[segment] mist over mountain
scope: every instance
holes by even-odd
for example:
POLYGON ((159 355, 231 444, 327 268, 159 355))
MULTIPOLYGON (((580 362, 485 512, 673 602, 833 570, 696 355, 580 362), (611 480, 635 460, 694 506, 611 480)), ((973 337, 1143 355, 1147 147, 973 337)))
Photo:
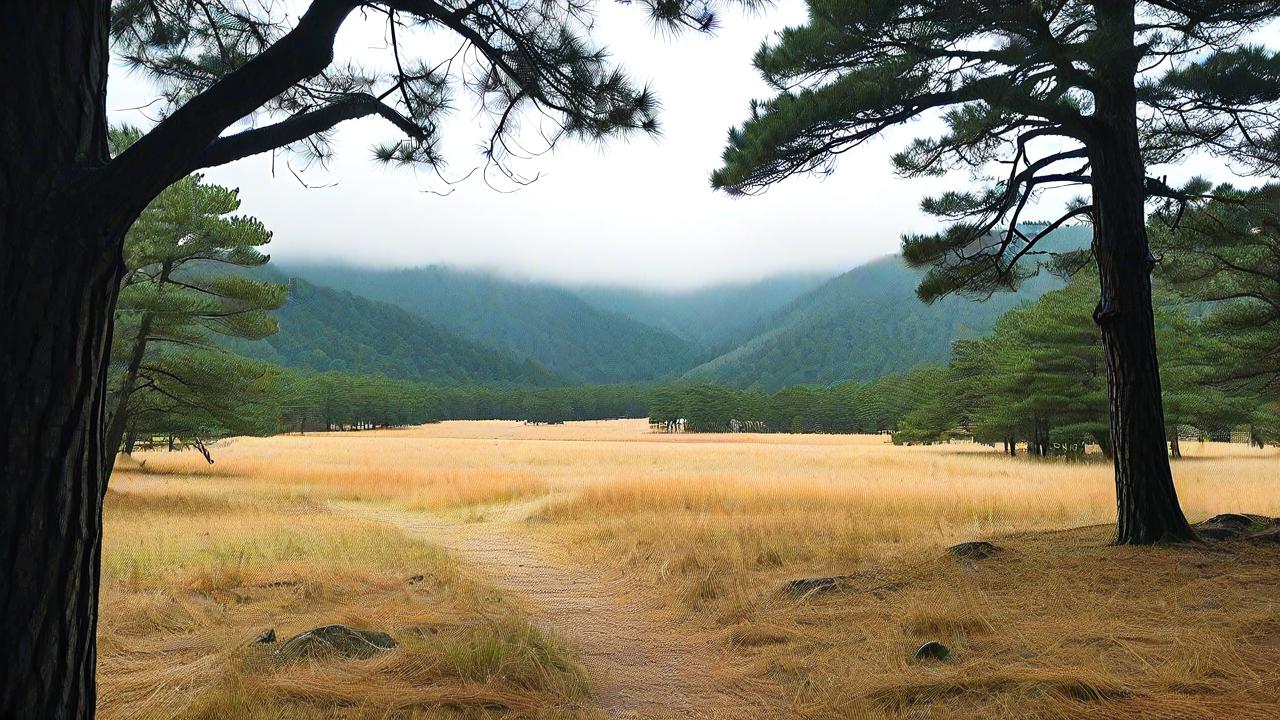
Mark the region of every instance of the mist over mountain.
MULTIPOLYGON (((1002 313, 1064 284, 1047 272, 1025 281, 1016 293, 997 293, 984 302, 951 295, 927 305, 914 292, 924 271, 908 268, 899 256, 889 256, 829 278, 814 274, 793 274, 690 291, 661 291, 599 286, 564 287, 439 266, 382 270, 323 263, 272 265, 260 272, 271 279, 292 278, 289 303, 278 313, 282 332, 266 340, 237 346, 245 354, 293 367, 384 374, 405 379, 452 383, 496 382, 535 385, 703 381, 773 390, 796 384, 828 385, 848 380, 870 380, 923 365, 946 363, 954 340, 984 335, 1002 313)), ((1062 228, 1045 240, 1045 247, 1060 250, 1087 246, 1088 228, 1062 228)))
POLYGON ((751 282, 723 284, 697 290, 670 292, 602 286, 575 287, 574 292, 590 304, 631 318, 671 333, 690 343, 701 352, 716 354, 753 335, 757 326, 790 302, 829 279, 831 274, 808 273, 779 275, 751 282))

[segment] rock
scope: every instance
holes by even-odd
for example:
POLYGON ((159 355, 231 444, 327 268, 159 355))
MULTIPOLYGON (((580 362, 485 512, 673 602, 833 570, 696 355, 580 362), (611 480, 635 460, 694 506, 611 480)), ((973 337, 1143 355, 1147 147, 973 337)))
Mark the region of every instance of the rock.
POLYGON ((379 631, 354 629, 343 625, 331 625, 321 627, 299 634, 283 642, 274 655, 279 661, 287 662, 306 658, 311 659, 335 656, 350 658, 369 658, 379 653, 396 647, 396 642, 387 634, 379 631))
POLYGON ((1000 552, 1001 548, 989 542, 983 541, 974 541, 957 544, 948 548, 948 553, 956 557, 979 560, 988 558, 1000 552))
POLYGON ((950 650, 944 645, 937 641, 929 641, 922 645, 914 654, 914 658, 919 661, 930 660, 946 660, 950 654, 950 650))
POLYGON ((1227 525, 1207 525, 1202 524, 1194 526, 1195 533, 1202 539, 1217 540, 1227 540, 1241 537, 1244 533, 1243 528, 1227 525))
POLYGON ((253 642, 256 644, 270 644, 278 642, 274 628, 265 631, 258 636, 253 642))
POLYGON ((1252 528, 1264 526, 1271 522, 1271 518, 1234 513, 1227 513, 1214 516, 1192 527, 1202 539, 1219 540, 1235 539, 1246 536, 1252 528))
POLYGON ((791 580, 785 584, 784 589, 792 594, 806 595, 835 590, 845 587, 853 578, 852 575, 826 577, 806 578, 791 580))
POLYGON ((413 585, 417 585, 422 583, 426 580, 423 574, 417 574, 412 576, 407 579, 407 583, 412 586, 413 585))
POLYGON ((1254 519, 1246 515, 1234 513, 1226 513, 1213 516, 1196 526, 1214 526, 1235 527, 1242 530, 1253 524, 1254 519))

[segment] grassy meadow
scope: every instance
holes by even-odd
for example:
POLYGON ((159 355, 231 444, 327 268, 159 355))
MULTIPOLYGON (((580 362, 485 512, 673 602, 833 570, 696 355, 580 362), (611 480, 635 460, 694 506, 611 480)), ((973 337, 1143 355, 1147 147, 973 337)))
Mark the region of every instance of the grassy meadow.
MULTIPOLYGON (((751 717, 865 718, 1270 718, 1280 699, 1280 548, 1235 543, 1148 549, 1108 547, 1114 494, 1109 463, 1037 461, 969 443, 895 448, 880 436, 655 434, 640 420, 529 426, 508 422, 459 422, 396 430, 231 439, 215 445, 213 466, 194 452, 148 452, 120 461, 107 499, 98 700, 104 717, 596 717, 602 712, 592 691, 602 670, 581 662, 588 653, 556 632, 558 618, 536 618, 538 599, 507 591, 502 580, 391 524, 341 510, 356 504, 456 522, 470 533, 507 533, 559 567, 580 568, 584 578, 608 576, 658 621, 698 640, 769 689, 751 717), (372 659, 281 663, 253 639, 267 627, 287 636, 329 622, 388 631, 400 645, 372 659), (993 541, 1003 550, 981 561, 952 559, 945 547, 975 538, 993 541), (840 589, 794 595, 781 589, 789 579, 846 575, 840 589), (952 651, 944 662, 917 662, 911 653, 931 639, 952 651)), ((1280 449, 1186 442, 1174 469, 1182 505, 1193 522, 1223 511, 1280 516, 1280 449)))

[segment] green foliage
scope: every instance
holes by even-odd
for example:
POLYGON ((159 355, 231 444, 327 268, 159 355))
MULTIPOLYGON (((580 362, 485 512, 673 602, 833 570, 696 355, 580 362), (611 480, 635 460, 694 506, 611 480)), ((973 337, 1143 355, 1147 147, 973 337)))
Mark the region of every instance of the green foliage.
MULTIPOLYGON (((1152 249, 1162 258, 1157 267, 1159 277, 1188 300, 1204 304, 1204 327, 1211 336, 1220 340, 1226 354, 1214 359, 1212 379, 1226 386, 1265 395, 1280 403, 1280 186, 1270 185, 1250 191, 1224 186, 1212 190, 1213 195, 1228 202, 1196 202, 1187 208, 1168 207, 1151 226, 1152 249)), ((1204 192, 1210 189, 1203 183, 1194 183, 1187 190, 1204 192)))
POLYGON ((267 313, 284 303, 284 287, 226 271, 257 267, 268 261, 258 249, 270 241, 270 233, 255 219, 234 214, 240 205, 235 191, 203 183, 199 175, 190 176, 169 187, 146 208, 128 234, 124 250, 126 269, 116 309, 108 392, 108 444, 117 447, 126 433, 213 436, 223 434, 268 432, 275 426, 270 407, 261 402, 268 392, 275 369, 220 350, 218 339, 256 340, 276 332, 276 321, 267 313))
POLYGON ((178 350, 159 349, 149 354, 141 370, 142 382, 128 399, 127 414, 127 433, 137 437, 165 436, 208 439, 233 435, 270 435, 278 430, 278 409, 275 396, 280 369, 270 365, 249 361, 224 351, 202 348, 178 350))
MULTIPOLYGON (((1110 451, 1107 387, 1101 333, 1091 317, 1097 300, 1096 277, 1084 272, 1063 289, 1050 292, 1033 303, 1009 311, 998 320, 991 336, 956 342, 943 390, 905 415, 895 439, 904 442, 936 441, 967 433, 981 442, 1026 442, 1034 454, 1080 454, 1087 443, 1110 451)), ((1156 313, 1165 414, 1171 430, 1182 424, 1219 436, 1238 425, 1248 424, 1263 406, 1256 393, 1231 392, 1213 381, 1213 376, 1230 366, 1230 347, 1208 333, 1177 299, 1161 293, 1156 313)))
MULTIPOLYGON (((808 22, 786 30, 760 48, 754 64, 776 95, 752 105, 745 123, 730 130, 721 167, 711 174, 712 186, 734 193, 756 193, 799 172, 831 173, 840 156, 896 127, 921 118, 939 119, 943 129, 935 136, 915 138, 893 158, 895 169, 905 177, 937 176, 966 169, 973 179, 966 186, 924 200, 922 208, 949 224, 941 233, 905 236, 902 255, 915 266, 929 268, 919 287, 921 297, 930 301, 954 292, 983 296, 1015 288, 1042 267, 1060 264, 1055 251, 1043 242, 1047 232, 1068 222, 1092 222, 1098 210, 1086 202, 1071 204, 1066 213, 1042 229, 1027 233, 1020 218, 1033 199, 1054 188, 1093 185, 1093 173, 1111 165, 1175 162, 1199 147, 1257 172, 1271 172, 1280 161, 1280 58, 1274 50, 1239 42, 1245 34, 1280 17, 1275 3, 1174 1, 1115 3, 1068 0, 1035 3, 1013 0, 974 2, 808 0, 808 22), (1137 133, 1138 148, 1119 141, 1137 133)), ((1133 195, 1181 196, 1151 177, 1133 195)))
POLYGON ((358 375, 332 372, 316 373, 289 371, 284 373, 277 392, 277 401, 280 409, 279 429, 283 431, 309 431, 399 426, 450 420, 503 419, 543 423, 645 416, 647 409, 646 391, 635 386, 609 385, 545 388, 486 385, 463 386, 422 383, 376 375, 358 375))
POLYGON ((768 394, 755 390, 744 390, 706 383, 661 387, 649 395, 649 415, 651 422, 662 425, 683 420, 687 430, 699 432, 840 433, 875 433, 896 430, 905 415, 942 390, 946 375, 945 368, 925 366, 897 375, 884 376, 871 383, 846 382, 832 387, 793 386, 768 394))

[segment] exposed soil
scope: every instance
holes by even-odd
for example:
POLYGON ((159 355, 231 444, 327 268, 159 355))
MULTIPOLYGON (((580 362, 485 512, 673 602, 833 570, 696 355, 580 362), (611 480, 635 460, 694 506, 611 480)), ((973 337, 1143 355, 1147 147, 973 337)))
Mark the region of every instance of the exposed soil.
POLYGON ((346 503, 339 509, 390 523, 411 536, 443 547, 523 604, 538 625, 573 644, 589 674, 596 704, 610 718, 646 719, 684 718, 721 719, 787 717, 778 689, 750 677, 750 670, 724 651, 715 637, 694 631, 681 631, 632 588, 624 576, 605 577, 585 567, 564 565, 554 560, 554 553, 521 529, 520 524, 548 498, 508 506, 486 516, 481 523, 421 513, 370 508, 346 503))

